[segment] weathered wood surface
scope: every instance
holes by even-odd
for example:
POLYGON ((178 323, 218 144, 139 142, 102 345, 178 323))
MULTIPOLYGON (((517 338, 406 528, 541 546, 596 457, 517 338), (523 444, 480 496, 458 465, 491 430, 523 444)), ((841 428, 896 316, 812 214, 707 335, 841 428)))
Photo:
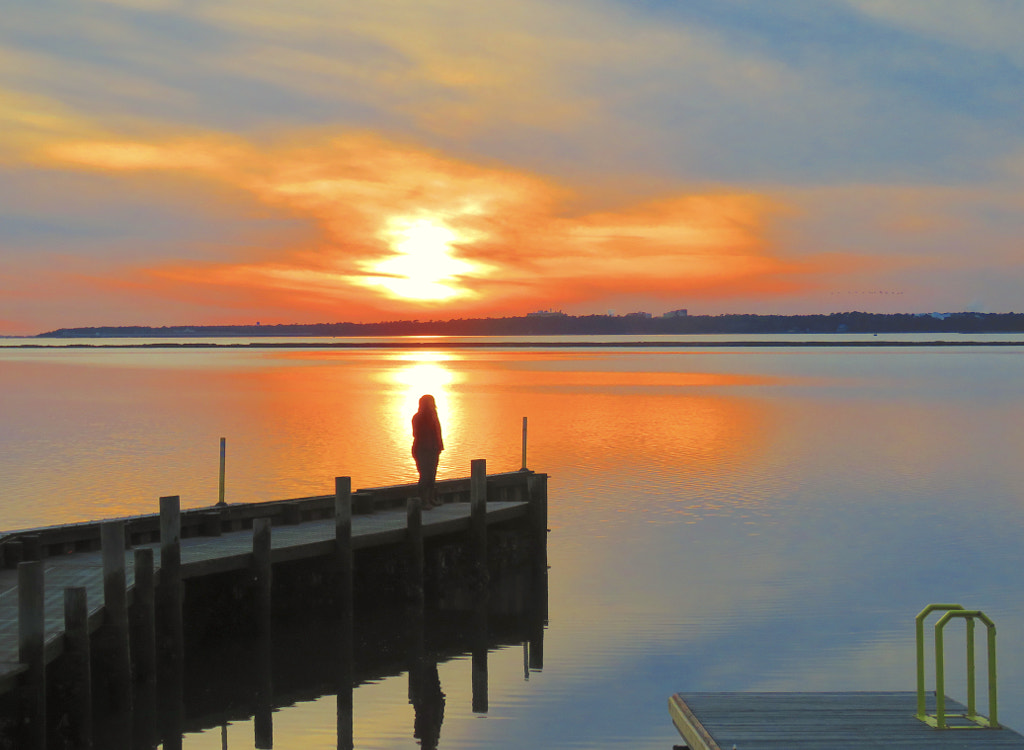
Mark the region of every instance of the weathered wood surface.
MULTIPOLYGON (((1010 729, 961 729, 935 730, 916 718, 916 692, 760 693, 680 693, 670 697, 669 708, 673 721, 691 750, 763 750, 835 750, 875 748, 897 748, 901 750, 951 750, 1024 749, 1024 737, 1010 729)), ((946 698, 949 712, 963 713, 966 708, 946 698)), ((934 713, 934 696, 929 696, 928 711, 934 713)))
MULTIPOLYGON (((64 648, 64 588, 69 587, 86 587, 90 627, 95 630, 103 620, 103 558, 101 550, 48 557, 42 561, 45 573, 45 645, 47 663, 59 655, 64 648)), ((189 537, 181 540, 181 575, 188 578, 250 567, 253 550, 253 531, 246 529, 211 537, 189 537)), ((300 524, 273 526, 271 557, 273 563, 335 554, 336 524, 334 517, 300 524)), ((17 570, 0 570, 0 693, 10 689, 24 668, 18 661, 18 611, 17 570)), ((352 517, 352 546, 354 550, 402 542, 406 535, 407 510, 402 508, 352 517)), ((470 526, 470 503, 447 503, 423 515, 423 535, 427 538, 450 533, 467 531, 470 526)), ((528 503, 520 501, 490 501, 487 505, 487 524, 528 516, 528 503)), ((125 550, 125 572, 130 598, 133 594, 135 548, 153 548, 157 577, 160 565, 160 544, 155 542, 125 550)))

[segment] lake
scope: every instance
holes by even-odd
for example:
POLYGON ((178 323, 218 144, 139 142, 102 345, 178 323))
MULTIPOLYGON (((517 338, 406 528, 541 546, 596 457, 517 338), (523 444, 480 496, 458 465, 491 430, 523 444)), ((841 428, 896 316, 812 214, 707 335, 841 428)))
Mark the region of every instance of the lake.
MULTIPOLYGON (((417 349, 300 347, 248 348, 22 348, 0 341, 4 428, 0 434, 0 525, 4 530, 155 511, 158 497, 177 493, 185 507, 209 505, 217 500, 220 437, 227 438, 227 501, 241 502, 330 493, 335 475, 350 475, 356 488, 415 481, 409 422, 420 394, 434 393, 446 436, 439 477, 468 476, 471 459, 484 458, 491 473, 520 468, 522 417, 528 417, 528 466, 549 475, 549 613, 543 670, 524 669, 524 650, 511 646, 489 654, 489 712, 473 713, 469 653, 440 663, 438 670, 446 704, 440 738, 442 748, 668 748, 680 742, 665 708, 672 692, 723 690, 914 690, 914 616, 929 602, 955 602, 985 611, 999 627, 999 719, 1024 730, 1024 348, 1016 346, 818 347, 729 347, 718 337, 666 347, 459 347, 440 339, 417 349)), ((407 678, 398 674, 358 686, 353 700, 356 748, 416 748, 407 678)), ((335 748, 336 697, 327 694, 299 702, 274 714, 274 748, 335 748)), ((188 750, 253 747, 252 718, 185 736, 188 750)), ((964 700, 963 625, 953 624, 947 637, 947 693, 964 700)), ((979 657, 979 688, 984 696, 985 662, 979 657)))

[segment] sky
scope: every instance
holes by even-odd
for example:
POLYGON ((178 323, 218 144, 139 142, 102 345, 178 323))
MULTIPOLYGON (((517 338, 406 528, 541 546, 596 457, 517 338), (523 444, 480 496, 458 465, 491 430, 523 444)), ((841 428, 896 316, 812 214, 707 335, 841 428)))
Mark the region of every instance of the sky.
POLYGON ((487 0, 6 0, 0 25, 0 335, 30 335, 66 326, 271 324, 508 316, 549 308, 576 315, 688 309, 691 314, 874 312, 1024 312, 1024 2, 1002 0, 487 0))

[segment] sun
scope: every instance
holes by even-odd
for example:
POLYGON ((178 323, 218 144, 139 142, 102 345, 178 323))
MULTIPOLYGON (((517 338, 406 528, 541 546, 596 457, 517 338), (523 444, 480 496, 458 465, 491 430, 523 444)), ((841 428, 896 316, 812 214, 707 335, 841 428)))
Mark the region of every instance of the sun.
POLYGON ((471 239, 464 233, 458 233, 442 221, 434 218, 397 217, 389 220, 380 235, 394 251, 393 255, 380 261, 364 262, 364 267, 372 273, 362 281, 365 285, 384 288, 391 296, 403 299, 425 301, 441 301, 476 296, 473 291, 460 284, 465 277, 480 274, 485 266, 455 257, 453 244, 471 239))

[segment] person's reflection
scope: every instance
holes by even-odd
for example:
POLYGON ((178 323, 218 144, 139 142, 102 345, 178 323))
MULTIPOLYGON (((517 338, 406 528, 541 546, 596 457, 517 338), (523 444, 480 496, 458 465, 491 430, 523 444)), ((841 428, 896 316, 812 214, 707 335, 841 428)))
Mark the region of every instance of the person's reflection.
POLYGON ((415 712, 414 725, 414 737, 420 741, 421 747, 425 750, 436 750, 438 746, 445 705, 445 695, 442 691, 436 660, 428 657, 420 666, 419 673, 413 683, 412 700, 415 712))

